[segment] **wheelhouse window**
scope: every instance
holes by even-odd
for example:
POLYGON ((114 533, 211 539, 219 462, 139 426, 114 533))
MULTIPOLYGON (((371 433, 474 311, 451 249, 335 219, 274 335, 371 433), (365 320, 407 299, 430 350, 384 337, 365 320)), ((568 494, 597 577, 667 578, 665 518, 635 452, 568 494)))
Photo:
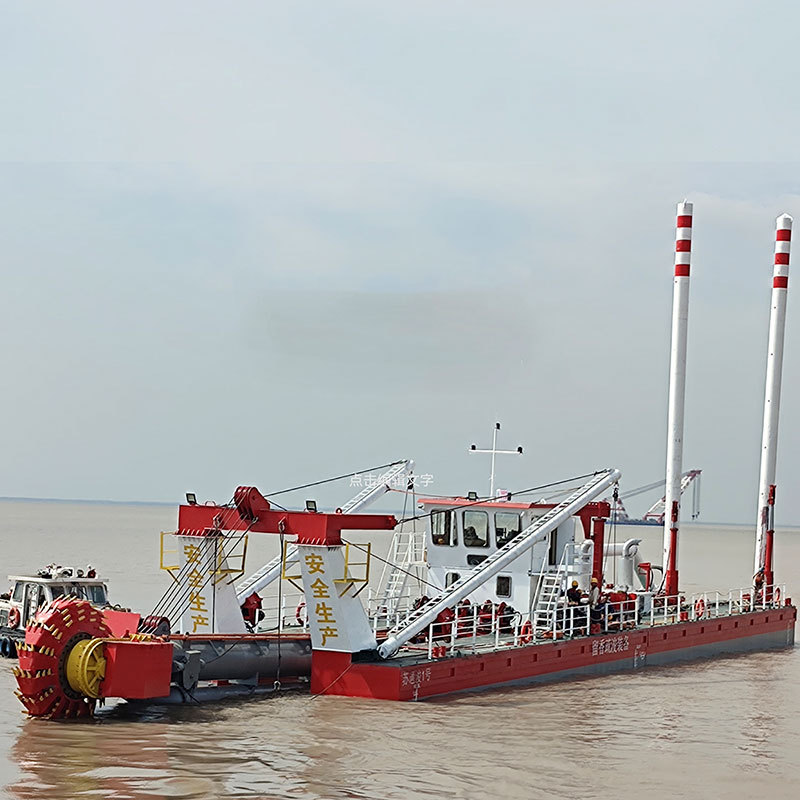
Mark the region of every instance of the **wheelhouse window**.
POLYGON ((498 576, 496 580, 496 595, 499 597, 511 597, 511 590, 512 580, 510 576, 498 576))
POLYGON ((50 587, 50 591, 53 599, 60 597, 64 595, 64 587, 60 586, 54 586, 56 585, 50 587))
POLYGON ((457 543, 457 525, 455 512, 451 510, 435 510, 431 512, 431 535, 433 544, 441 546, 455 546, 457 543))
POLYGON ((86 588, 89 601, 94 604, 101 605, 106 603, 106 595, 104 586, 100 585, 88 585, 86 588))
POLYGON ((468 547, 488 547, 490 543, 489 540, 489 534, 488 513, 484 511, 472 510, 463 511, 463 537, 464 545, 468 547))
POLYGON ((496 512, 495 517, 496 543, 498 547, 502 547, 522 532, 521 514, 506 512, 496 512))
POLYGON ((23 599, 24 585, 23 583, 18 581, 15 585, 13 596, 14 601, 18 602, 22 602, 23 599))

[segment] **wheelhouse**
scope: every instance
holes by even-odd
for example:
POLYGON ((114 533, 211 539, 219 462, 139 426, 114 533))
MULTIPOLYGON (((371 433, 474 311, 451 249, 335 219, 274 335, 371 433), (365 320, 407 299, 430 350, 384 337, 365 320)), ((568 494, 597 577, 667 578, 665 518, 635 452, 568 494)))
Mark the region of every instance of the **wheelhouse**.
MULTIPOLYGON (((513 540, 555 505, 544 503, 519 503, 502 499, 480 502, 460 497, 447 498, 423 498, 419 504, 427 515, 426 547, 429 581, 442 590, 474 570, 493 553, 513 540)), ((471 601, 481 603, 487 600, 513 605, 517 609, 529 609, 539 575, 556 568, 572 552, 577 553, 586 541, 591 541, 591 519, 607 518, 610 512, 608 502, 589 503, 569 521, 550 533, 547 539, 534 545, 529 552, 519 557, 505 570, 475 593, 471 601)), ((583 571, 587 587, 592 568, 583 571)))

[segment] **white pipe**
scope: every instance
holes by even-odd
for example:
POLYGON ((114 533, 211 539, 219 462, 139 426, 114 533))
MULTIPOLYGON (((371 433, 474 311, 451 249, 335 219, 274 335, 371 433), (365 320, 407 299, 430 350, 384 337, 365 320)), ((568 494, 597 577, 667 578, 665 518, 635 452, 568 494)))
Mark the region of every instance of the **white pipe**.
POLYGON ((663 554, 666 577, 665 591, 668 596, 678 592, 678 535, 680 511, 684 418, 687 338, 693 204, 685 201, 677 205, 675 266, 674 273, 669 397, 663 554))
POLYGON ((630 589, 634 587, 634 580, 635 570, 642 561, 639 551, 639 545, 642 540, 633 538, 621 544, 609 544, 604 547, 604 555, 612 557, 617 557, 621 559, 619 584, 626 586, 630 589))
POLYGON ((778 430, 787 296, 792 223, 792 216, 784 214, 776 219, 776 235, 768 346, 768 352, 765 393, 760 470, 756 546, 754 566, 756 573, 763 568, 772 573, 772 556, 770 539, 775 526, 773 522, 778 430))
POLYGON ((379 655, 385 659, 391 657, 401 646, 423 630, 445 609, 454 606, 505 568, 537 543, 544 540, 548 534, 621 479, 621 473, 615 469, 609 469, 593 478, 564 501, 533 522, 508 544, 494 553, 471 574, 461 578, 422 607, 414 611, 392 630, 387 638, 378 648, 379 655))

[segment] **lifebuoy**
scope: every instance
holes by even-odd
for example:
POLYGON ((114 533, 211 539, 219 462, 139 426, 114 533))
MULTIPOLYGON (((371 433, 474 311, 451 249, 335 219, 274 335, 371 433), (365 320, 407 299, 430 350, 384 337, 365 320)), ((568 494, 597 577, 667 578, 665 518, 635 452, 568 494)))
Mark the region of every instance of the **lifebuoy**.
POLYGON ((521 627, 520 632, 519 639, 521 643, 526 644, 531 642, 533 638, 533 630, 532 625, 530 620, 526 620, 521 627))
POLYGON ((19 624, 20 620, 20 613, 18 607, 13 606, 9 609, 8 616, 8 623, 9 627, 13 628, 17 628, 19 624))
POLYGON ((304 613, 305 608, 307 603, 303 600, 298 604, 295 615, 297 623, 302 627, 306 626, 308 617, 306 612, 304 613))
POLYGON ((705 615, 705 603, 703 597, 697 599, 694 609, 695 613, 695 617, 699 619, 705 615))

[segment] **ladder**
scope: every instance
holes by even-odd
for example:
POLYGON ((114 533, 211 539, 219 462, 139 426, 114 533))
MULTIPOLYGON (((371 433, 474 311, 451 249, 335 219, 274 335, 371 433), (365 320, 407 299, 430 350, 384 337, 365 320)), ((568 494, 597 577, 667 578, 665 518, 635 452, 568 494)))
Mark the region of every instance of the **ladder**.
POLYGON ((558 602, 564 588, 568 568, 563 557, 556 571, 546 571, 544 566, 540 574, 533 606, 531 623, 535 634, 553 629, 555 614, 558 608, 558 602))
POLYGON ((392 616, 398 611, 402 600, 406 595, 409 579, 415 576, 412 570, 424 565, 424 549, 425 533, 424 529, 404 530, 402 528, 395 531, 390 549, 389 564, 385 564, 379 585, 384 589, 375 600, 379 614, 383 616, 392 616))
POLYGON ((441 611, 455 605, 540 541, 544 540, 549 533, 619 480, 621 473, 614 468, 594 474, 590 480, 559 504, 537 519, 517 536, 486 559, 470 574, 459 579, 423 605, 414 610, 390 630, 378 649, 382 658, 389 658, 405 643, 427 627, 441 611))

